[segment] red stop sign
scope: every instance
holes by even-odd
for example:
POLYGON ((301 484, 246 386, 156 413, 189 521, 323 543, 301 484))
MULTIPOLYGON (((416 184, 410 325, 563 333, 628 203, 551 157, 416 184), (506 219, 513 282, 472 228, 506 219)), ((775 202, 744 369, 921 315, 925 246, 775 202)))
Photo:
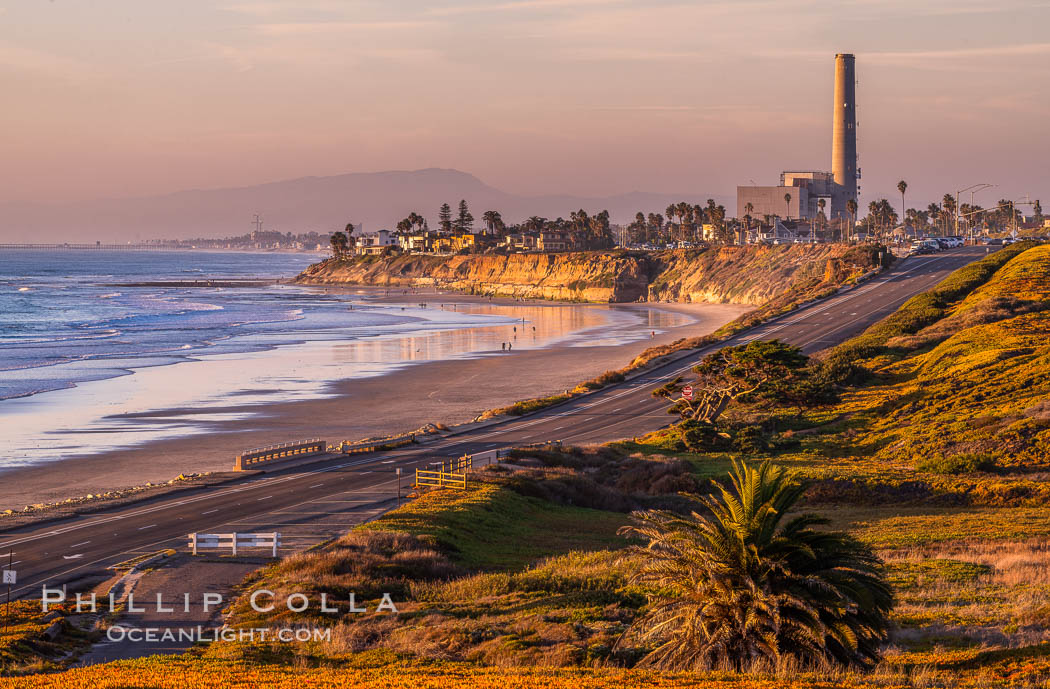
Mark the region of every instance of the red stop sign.
POLYGON ((693 400, 693 386, 688 385, 682 388, 682 397, 687 400, 693 400))

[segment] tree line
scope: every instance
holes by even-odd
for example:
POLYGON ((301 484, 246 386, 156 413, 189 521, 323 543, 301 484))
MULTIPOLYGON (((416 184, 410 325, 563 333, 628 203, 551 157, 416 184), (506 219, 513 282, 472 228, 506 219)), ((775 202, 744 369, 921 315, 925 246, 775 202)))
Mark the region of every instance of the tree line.
MULTIPOLYGON (((754 215, 754 206, 747 203, 742 219, 728 218, 726 208, 709 198, 705 205, 680 202, 668 205, 663 213, 639 211, 625 228, 623 239, 627 244, 665 246, 681 242, 736 243, 737 230, 749 231, 761 222, 754 215)), ((550 219, 534 215, 519 223, 507 224, 498 210, 485 210, 481 216, 483 231, 501 245, 508 236, 523 234, 561 233, 569 250, 605 250, 616 245, 608 210, 603 210, 593 215, 582 209, 570 213, 569 217, 550 219)), ((987 209, 975 204, 957 204, 955 196, 945 193, 941 202, 929 204, 926 209, 907 208, 903 220, 919 234, 955 234, 957 221, 960 232, 980 227, 992 231, 1006 229, 1018 223, 1022 216, 1015 202, 1002 198, 994 208, 987 209)), ((866 216, 858 222, 858 204, 853 198, 846 202, 849 223, 837 220, 830 232, 825 200, 819 199, 817 216, 811 223, 815 235, 826 240, 850 240, 854 235, 850 228, 860 225, 870 237, 886 235, 900 224, 902 217, 887 198, 869 202, 866 216)), ((448 235, 476 232, 475 219, 466 200, 460 200, 455 212, 448 202, 438 208, 438 233, 448 235)), ((414 210, 396 224, 396 233, 404 236, 431 232, 428 219, 414 210)), ((344 230, 334 233, 330 239, 333 254, 339 257, 351 252, 356 243, 353 224, 347 224, 344 230)), ((901 195, 901 208, 906 208, 907 182, 902 180, 896 185, 901 195)), ((1034 215, 1040 224, 1043 218, 1041 204, 1037 199, 1033 205, 1034 215)), ((762 219, 767 226, 773 222, 775 216, 766 216, 762 219)), ((790 208, 791 194, 785 195, 785 209, 790 208)))
MULTIPOLYGON (((519 234, 563 233, 570 248, 578 250, 600 250, 615 247, 609 213, 606 209, 592 215, 583 209, 571 212, 568 219, 563 218, 549 219, 534 215, 519 223, 513 224, 505 223, 500 212, 495 210, 488 210, 482 213, 483 232, 501 241, 508 236, 519 234)), ((460 200, 455 216, 449 203, 442 204, 438 211, 438 232, 446 235, 476 232, 475 219, 466 200, 460 200)), ((414 211, 397 223, 397 232, 406 235, 430 232, 427 220, 414 211)))

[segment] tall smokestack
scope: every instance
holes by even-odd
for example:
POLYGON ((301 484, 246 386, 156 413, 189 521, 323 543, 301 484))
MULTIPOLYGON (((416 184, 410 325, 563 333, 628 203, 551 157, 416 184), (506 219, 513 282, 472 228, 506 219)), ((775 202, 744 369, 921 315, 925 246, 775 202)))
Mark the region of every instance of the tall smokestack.
POLYGON ((834 211, 845 214, 845 204, 850 199, 857 200, 857 149, 856 128, 855 57, 851 54, 837 54, 835 60, 835 78, 833 124, 832 170, 834 180, 842 189, 842 197, 834 211))

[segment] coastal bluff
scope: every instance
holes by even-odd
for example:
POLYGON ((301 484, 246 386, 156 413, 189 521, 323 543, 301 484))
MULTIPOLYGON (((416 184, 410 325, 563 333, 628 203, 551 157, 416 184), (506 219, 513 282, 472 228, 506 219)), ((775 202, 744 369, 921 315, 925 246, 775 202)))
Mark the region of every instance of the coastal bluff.
POLYGON ((622 250, 560 253, 363 256, 326 260, 308 267, 295 280, 300 285, 362 285, 392 287, 431 287, 473 294, 569 301, 614 303, 637 302, 731 303, 759 306, 787 291, 827 284, 839 284, 869 271, 878 265, 880 253, 877 246, 791 245, 787 246, 737 246, 643 252, 622 250))

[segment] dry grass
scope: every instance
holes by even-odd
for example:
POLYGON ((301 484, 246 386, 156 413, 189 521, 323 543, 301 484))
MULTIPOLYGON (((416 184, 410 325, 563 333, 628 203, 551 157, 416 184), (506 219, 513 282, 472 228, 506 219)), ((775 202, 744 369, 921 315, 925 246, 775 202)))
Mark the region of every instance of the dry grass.
POLYGON ((881 553, 893 573, 900 598, 894 614, 903 628, 897 640, 911 646, 930 644, 931 640, 945 644, 1016 648, 1050 642, 1050 539, 1039 538, 1022 541, 989 542, 972 539, 887 550, 881 553))

